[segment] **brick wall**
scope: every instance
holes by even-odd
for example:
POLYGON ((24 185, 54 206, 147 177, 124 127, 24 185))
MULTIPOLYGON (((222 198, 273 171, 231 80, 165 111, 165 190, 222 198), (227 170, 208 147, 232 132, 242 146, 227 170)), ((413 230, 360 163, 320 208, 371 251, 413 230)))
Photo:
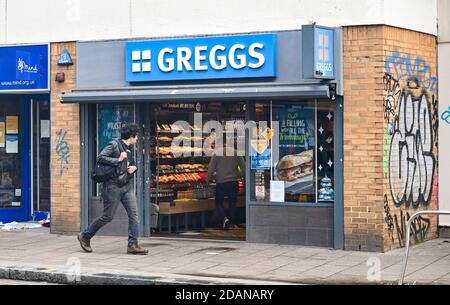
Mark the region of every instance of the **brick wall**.
POLYGON ((378 251, 383 251, 383 204, 382 155, 383 123, 383 102, 381 96, 377 96, 378 78, 382 77, 383 57, 383 27, 344 27, 344 169, 344 228, 345 248, 349 250, 378 251))
MULTIPOLYGON (((404 245, 403 235, 406 230, 406 223, 410 216, 420 210, 436 210, 438 205, 437 176, 438 145, 437 132, 438 115, 437 98, 436 40, 434 36, 391 27, 383 27, 385 42, 383 49, 385 57, 385 63, 383 81, 379 83, 384 86, 383 93, 385 114, 384 119, 386 134, 384 144, 384 167, 385 217, 384 243, 386 251, 404 245)), ((412 238, 414 242, 435 238, 437 230, 437 218, 433 216, 422 216, 413 223, 413 231, 412 238)))
POLYGON ((51 214, 52 218, 51 229, 52 233, 71 233, 80 231, 80 147, 79 104, 60 104, 60 94, 74 89, 76 85, 76 43, 72 42, 67 43, 57 43, 51 44, 51 214), (57 60, 65 47, 67 49, 74 63, 72 66, 57 66, 57 60), (65 72, 65 82, 61 83, 54 80, 57 72, 65 72))
MULTIPOLYGON (((345 159, 344 174, 344 218, 345 246, 347 250, 384 251, 403 245, 403 233, 408 216, 416 211, 437 206, 437 171, 434 166, 437 161, 437 141, 434 131, 436 113, 434 99, 436 75, 436 52, 435 37, 407 30, 384 26, 344 27, 344 155, 345 159), (401 103, 402 99, 409 103, 401 103)), ((435 237, 437 225, 435 217, 425 217, 417 221, 414 235, 418 241, 435 237)))

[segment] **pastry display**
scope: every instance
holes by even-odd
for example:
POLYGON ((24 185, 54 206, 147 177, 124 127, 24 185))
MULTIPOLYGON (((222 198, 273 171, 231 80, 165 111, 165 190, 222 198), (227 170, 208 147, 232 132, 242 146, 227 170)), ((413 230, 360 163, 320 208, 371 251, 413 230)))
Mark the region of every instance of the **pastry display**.
POLYGON ((203 153, 203 149, 199 147, 181 146, 159 146, 158 149, 158 153, 163 156, 167 158, 171 158, 174 156, 186 156, 199 155, 201 156, 203 153), (174 155, 172 156, 168 156, 170 155, 174 155))
POLYGON ((170 165, 159 165, 159 170, 162 170, 169 171, 174 169, 174 167, 170 165))
POLYGON ((176 170, 187 171, 207 171, 208 167, 208 165, 206 164, 177 164, 175 167, 176 170))
POLYGON ((207 185, 207 176, 208 166, 210 159, 210 145, 203 149, 203 145, 211 141, 210 134, 203 132, 202 126, 198 124, 188 123, 173 123, 185 120, 179 113, 172 115, 169 113, 165 113, 164 122, 156 122, 155 146, 151 148, 155 156, 156 166, 152 182, 154 186, 153 195, 156 204, 163 202, 176 205, 177 200, 185 200, 189 201, 210 200, 214 198, 215 192, 214 184, 207 185))
POLYGON ((158 177, 160 183, 164 183, 177 182, 181 183, 192 182, 198 182, 206 180, 206 174, 202 173, 185 173, 183 174, 175 174, 163 175, 158 177))
POLYGON ((179 199, 206 199, 214 196, 214 193, 205 184, 207 177, 206 172, 208 169, 209 158, 205 158, 202 147, 195 147, 196 142, 200 141, 203 145, 203 137, 199 136, 185 136, 180 126, 172 124, 161 124, 161 127, 157 130, 162 132, 158 135, 159 145, 156 149, 158 162, 157 170, 158 170, 156 178, 159 186, 159 190, 155 196, 158 200, 167 201, 171 201, 179 199), (170 135, 166 133, 168 127, 173 131, 178 131, 179 135, 174 134, 170 135), (181 146, 189 142, 190 146, 181 146), (173 145, 173 143, 180 143, 181 145, 173 145), (206 162, 201 163, 197 161, 206 162))
POLYGON ((159 141, 164 142, 170 142, 174 139, 173 138, 165 136, 161 136, 163 137, 159 137, 159 141))
POLYGON ((158 147, 158 151, 160 153, 158 154, 165 155, 171 154, 172 150, 171 151, 171 147, 158 147))

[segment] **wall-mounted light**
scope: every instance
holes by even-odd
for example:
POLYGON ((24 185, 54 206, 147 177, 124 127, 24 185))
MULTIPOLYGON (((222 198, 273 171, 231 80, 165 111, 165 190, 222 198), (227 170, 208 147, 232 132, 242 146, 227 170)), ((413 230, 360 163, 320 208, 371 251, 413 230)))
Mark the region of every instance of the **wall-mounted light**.
POLYGON ((333 102, 336 98, 336 83, 329 83, 329 92, 331 100, 333 100, 333 102))

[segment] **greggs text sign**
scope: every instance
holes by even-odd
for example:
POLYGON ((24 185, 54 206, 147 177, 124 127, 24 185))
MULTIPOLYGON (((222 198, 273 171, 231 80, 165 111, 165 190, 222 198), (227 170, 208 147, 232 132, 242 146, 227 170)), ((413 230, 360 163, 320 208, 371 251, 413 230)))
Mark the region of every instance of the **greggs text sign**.
POLYGON ((258 35, 250 35, 215 37, 187 39, 141 41, 126 43, 126 81, 131 82, 138 82, 184 80, 211 79, 274 77, 276 77, 276 34, 260 34, 258 35))

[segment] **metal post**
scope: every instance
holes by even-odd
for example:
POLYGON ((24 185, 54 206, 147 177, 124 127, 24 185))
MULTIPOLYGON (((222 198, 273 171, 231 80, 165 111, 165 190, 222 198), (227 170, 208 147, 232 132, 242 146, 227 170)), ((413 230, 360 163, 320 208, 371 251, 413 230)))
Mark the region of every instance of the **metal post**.
MULTIPOLYGON (((80 174, 81 192, 81 231, 87 228, 89 224, 89 209, 91 197, 93 193, 92 187, 95 185, 89 182, 89 169, 92 168, 92 160, 94 160, 93 156, 95 152, 95 145, 93 139, 89 139, 89 132, 92 126, 91 118, 89 110, 90 106, 87 104, 80 104, 80 132, 81 148, 80 153, 81 161, 80 168, 81 176, 80 174)), ((94 120, 98 120, 96 116, 94 120)))
MULTIPOLYGON (((41 181, 40 176, 40 136, 40 101, 37 101, 36 104, 36 139, 35 138, 36 144, 36 173, 37 171, 36 180, 36 191, 37 207, 37 211, 40 211, 40 185, 41 181)), ((31 135, 32 135, 33 138, 33 132, 31 135)), ((32 144, 33 146, 33 142, 32 140, 32 144)))
POLYGON ((33 156, 34 158, 34 152, 33 148, 34 144, 33 127, 34 120, 33 119, 33 114, 34 100, 32 97, 30 100, 30 107, 31 111, 30 118, 30 133, 31 137, 30 144, 30 170, 31 174, 30 189, 30 193, 31 198, 30 203, 31 204, 30 215, 33 215, 34 211, 34 203, 33 205, 34 199, 34 161, 33 156))
MULTIPOLYGON (((151 132, 150 128, 151 120, 151 115, 152 111, 148 104, 144 106, 143 117, 144 133, 142 138, 144 139, 144 156, 143 162, 144 172, 143 170, 144 178, 144 185, 143 183, 144 191, 144 236, 147 237, 151 236, 151 231, 152 223, 151 225, 152 211, 151 188, 151 164, 150 157, 151 147, 150 143, 151 139, 151 132)), ((156 191, 155 196, 155 203, 156 205, 157 197, 158 193, 156 191)), ((156 220, 162 223, 162 219, 156 220)), ((161 231, 161 226, 160 227, 160 233, 161 231)))
POLYGON ((399 281, 399 285, 403 285, 404 277, 405 275, 408 258, 410 242, 410 228, 412 223, 416 217, 424 214, 445 215, 450 215, 450 211, 420 211, 416 213, 408 220, 406 227, 406 233, 405 237, 404 237, 406 241, 405 250, 405 255, 403 259, 401 273, 399 281))
POLYGON ((335 191, 334 202, 334 249, 344 249, 344 197, 343 199, 344 173, 343 136, 343 108, 344 106, 342 97, 338 97, 334 102, 334 122, 333 127, 334 141, 334 187, 335 191))
MULTIPOLYGON (((318 188, 319 190, 318 183, 318 174, 317 170, 318 166, 318 152, 317 154, 318 148, 318 137, 317 132, 318 128, 317 123, 318 125, 317 114, 317 105, 318 107, 317 99, 314 99, 314 104, 315 102, 314 109, 314 117, 315 115, 314 122, 315 129, 314 144, 314 161, 315 165, 314 169, 315 173, 314 172, 315 179, 314 177, 315 183, 315 203, 317 204, 319 200, 318 196, 318 188)), ((310 147, 306 148, 309 149, 309 148, 310 147)))

